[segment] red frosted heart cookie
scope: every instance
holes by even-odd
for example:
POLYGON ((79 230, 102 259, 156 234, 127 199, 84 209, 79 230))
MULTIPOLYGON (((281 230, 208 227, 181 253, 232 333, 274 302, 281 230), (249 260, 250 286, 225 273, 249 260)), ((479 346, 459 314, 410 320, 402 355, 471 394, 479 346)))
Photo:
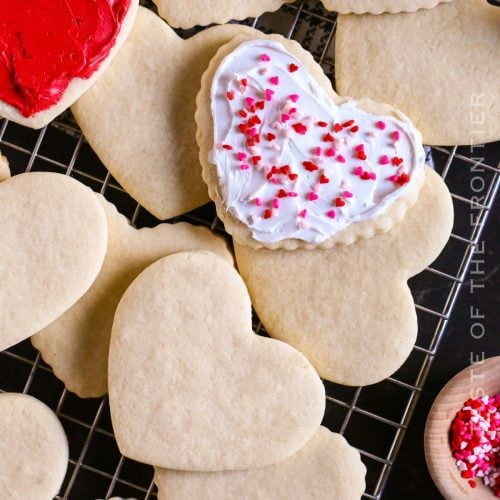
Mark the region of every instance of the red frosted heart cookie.
POLYGON ((137 8, 138 0, 97 0, 90 2, 86 0, 5 0, 0 3, 0 115, 19 123, 37 128, 45 125, 71 104, 90 87, 109 63, 129 33, 137 8))

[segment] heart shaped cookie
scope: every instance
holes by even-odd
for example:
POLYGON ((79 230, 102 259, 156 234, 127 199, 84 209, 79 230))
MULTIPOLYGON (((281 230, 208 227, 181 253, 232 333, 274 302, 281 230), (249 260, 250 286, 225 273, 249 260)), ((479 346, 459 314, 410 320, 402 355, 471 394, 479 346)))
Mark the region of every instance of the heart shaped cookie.
POLYGON ((70 177, 53 173, 35 172, 18 175, 0 183, 0 225, 2 233, 0 240, 0 314, 0 351, 5 349, 23 340, 49 324, 75 303, 88 289, 99 272, 105 255, 107 240, 107 227, 105 214, 96 197, 90 189, 70 177))
POLYGON ((318 376, 305 357, 286 344, 254 335, 251 326, 251 305, 245 285, 234 268, 218 256, 204 252, 184 252, 165 257, 143 271, 122 297, 114 319, 109 358, 109 398, 114 431, 120 451, 130 458, 161 467, 184 470, 209 471, 234 470, 265 466, 283 460, 299 450, 318 430, 325 408, 324 388, 318 376))
POLYGON ((201 75, 218 48, 238 34, 256 32, 250 28, 238 25, 231 25, 210 28, 187 40, 183 40, 162 20, 148 9, 140 8, 132 33, 107 73, 71 108, 85 136, 101 160, 126 191, 157 218, 166 219, 189 211, 209 201, 206 187, 201 178, 195 135, 195 96, 199 89, 201 75))
POLYGON ((0 497, 4 500, 34 499, 43 500, 52 498, 58 493, 66 472, 68 460, 68 443, 62 426, 53 412, 43 403, 28 395, 9 393, 2 393, 0 398, 0 497))
POLYGON ((256 17, 265 12, 278 10, 284 4, 293 2, 296 0, 240 0, 236 2, 228 0, 212 0, 201 5, 198 0, 185 0, 181 2, 174 0, 153 0, 158 9, 160 16, 164 18, 171 26, 181 28, 188 28, 198 25, 206 25, 214 23, 221 24, 231 20, 241 20, 251 17, 256 17))
POLYGON ((204 178, 226 228, 238 242, 255 247, 288 248, 321 246, 326 249, 341 241, 352 242, 353 234, 371 236, 374 227, 386 230, 394 218, 387 218, 387 212, 397 199, 410 200, 420 184, 424 155, 420 134, 403 115, 385 105, 350 101, 341 102, 319 67, 298 44, 288 42, 285 49, 283 37, 249 40, 240 36, 219 50, 203 77, 201 90, 197 100, 198 141, 204 178), (383 114, 372 114, 377 106, 383 114))
POLYGON ((48 3, 29 0, 3 0, 0 7, 0 16, 2 23, 0 38, 2 53, 0 60, 0 115, 21 124, 34 128, 41 128, 76 101, 85 91, 89 89, 105 70, 129 34, 137 11, 138 0, 97 0, 90 2, 83 0, 52 0, 48 3))
POLYGON ((389 376, 398 369, 410 353, 416 339, 417 321, 413 300, 406 282, 412 276, 420 272, 435 259, 449 238, 453 222, 453 208, 450 195, 441 177, 426 166, 425 180, 416 204, 407 211, 406 216, 386 233, 377 234, 348 246, 339 245, 327 250, 300 250, 290 251, 261 249, 257 250, 235 243, 235 253, 239 270, 248 287, 256 312, 271 336, 289 343, 306 355, 322 378, 346 385, 365 385, 375 383, 389 376))
POLYGON ((232 265, 233 259, 224 240, 205 228, 192 226, 186 223, 162 224, 154 228, 134 229, 125 217, 118 213, 115 207, 100 197, 101 202, 107 215, 108 229, 108 242, 106 254, 102 269, 90 289, 78 302, 55 321, 32 337, 32 343, 41 353, 44 360, 53 368, 55 375, 63 381, 67 389, 76 393, 81 397, 98 397, 107 393, 107 372, 109 345, 114 314, 119 301, 124 292, 137 275, 156 260, 167 255, 188 250, 205 250, 215 252, 232 265))
POLYGON ((359 500, 365 488, 365 478, 366 468, 361 461, 359 452, 349 445, 345 438, 321 426, 312 438, 296 453, 286 460, 270 466, 242 471, 230 471, 215 473, 199 473, 178 471, 156 468, 155 473, 155 482, 158 487, 158 500, 179 500, 203 498, 207 500, 230 500, 238 498, 263 498, 270 500, 328 499, 359 500))
POLYGON ((409 116, 422 133, 424 142, 431 145, 479 144, 500 139, 500 81, 498 77, 500 36, 500 10, 482 0, 455 0, 450 3, 444 3, 431 10, 423 10, 410 14, 372 16, 340 15, 336 34, 335 69, 337 89, 341 94, 356 97, 367 96, 371 98, 391 102, 409 116))
POLYGON ((442 2, 449 2, 453 0, 400 0, 396 1, 392 0, 320 0, 326 9, 344 14, 354 13, 355 14, 363 14, 367 13, 374 14, 390 13, 409 12, 413 12, 420 9, 431 9, 442 2))

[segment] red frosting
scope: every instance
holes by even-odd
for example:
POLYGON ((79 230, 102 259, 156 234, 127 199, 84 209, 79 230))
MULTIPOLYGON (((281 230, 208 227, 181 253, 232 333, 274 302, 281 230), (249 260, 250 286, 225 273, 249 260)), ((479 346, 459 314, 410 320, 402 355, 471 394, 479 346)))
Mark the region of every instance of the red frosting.
POLYGON ((28 117, 40 111, 46 110, 58 102, 73 78, 89 78, 106 58, 115 43, 124 18, 130 6, 131 0, 0 0, 0 99, 16 108, 23 116, 28 117))

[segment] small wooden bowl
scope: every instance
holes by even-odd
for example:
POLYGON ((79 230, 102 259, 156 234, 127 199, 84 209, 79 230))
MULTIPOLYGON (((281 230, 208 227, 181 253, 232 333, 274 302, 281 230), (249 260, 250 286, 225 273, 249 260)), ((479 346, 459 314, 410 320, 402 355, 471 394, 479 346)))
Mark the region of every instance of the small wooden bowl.
POLYGON ((459 410, 467 399, 480 397, 486 394, 490 396, 500 393, 500 355, 470 366, 457 374, 445 385, 436 398, 429 413, 426 424, 424 440, 425 454, 428 467, 434 482, 441 493, 448 500, 468 499, 473 500, 493 500, 495 497, 489 487, 485 486, 481 478, 475 479, 477 485, 475 489, 471 488, 466 479, 461 478, 452 455, 449 440, 449 433, 452 421, 459 410))

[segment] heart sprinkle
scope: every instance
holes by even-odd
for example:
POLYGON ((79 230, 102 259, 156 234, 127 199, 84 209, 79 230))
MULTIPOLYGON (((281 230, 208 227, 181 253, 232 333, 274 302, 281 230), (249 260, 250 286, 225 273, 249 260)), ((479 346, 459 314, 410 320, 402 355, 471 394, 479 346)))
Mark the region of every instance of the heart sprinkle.
POLYGON ((473 478, 482 478, 485 484, 491 488, 496 497, 500 497, 500 394, 490 397, 486 395, 480 398, 468 399, 457 413, 451 425, 451 451, 457 467, 460 472, 461 477, 468 480, 469 485, 474 489, 477 485, 473 478))
POLYGON ((213 157, 221 185, 222 201, 231 214, 249 227, 257 241, 273 243, 290 237, 318 243, 346 227, 353 221, 372 218, 383 212, 389 204, 403 193, 416 169, 423 166, 424 156, 419 135, 404 117, 398 120, 390 116, 379 117, 362 112, 352 100, 336 106, 305 71, 298 72, 299 62, 277 42, 257 40, 243 43, 224 59, 216 72, 212 85, 212 111, 215 122, 214 137, 219 144, 231 144, 238 152, 224 157, 224 149, 213 149, 213 157), (244 175, 238 171, 244 166, 229 170, 236 160, 241 162, 251 158, 249 169, 244 175), (222 106, 217 105, 221 94, 226 98, 229 92, 234 97, 222 106), (273 76, 267 77, 260 74, 263 62, 273 76), (312 211, 306 224, 297 222, 297 217, 304 219, 308 210, 312 211), (342 209, 338 214, 331 209, 332 199, 335 206, 342 209), (243 81, 247 81, 244 94, 239 90, 243 81), (271 82, 273 89, 266 88, 271 82))

